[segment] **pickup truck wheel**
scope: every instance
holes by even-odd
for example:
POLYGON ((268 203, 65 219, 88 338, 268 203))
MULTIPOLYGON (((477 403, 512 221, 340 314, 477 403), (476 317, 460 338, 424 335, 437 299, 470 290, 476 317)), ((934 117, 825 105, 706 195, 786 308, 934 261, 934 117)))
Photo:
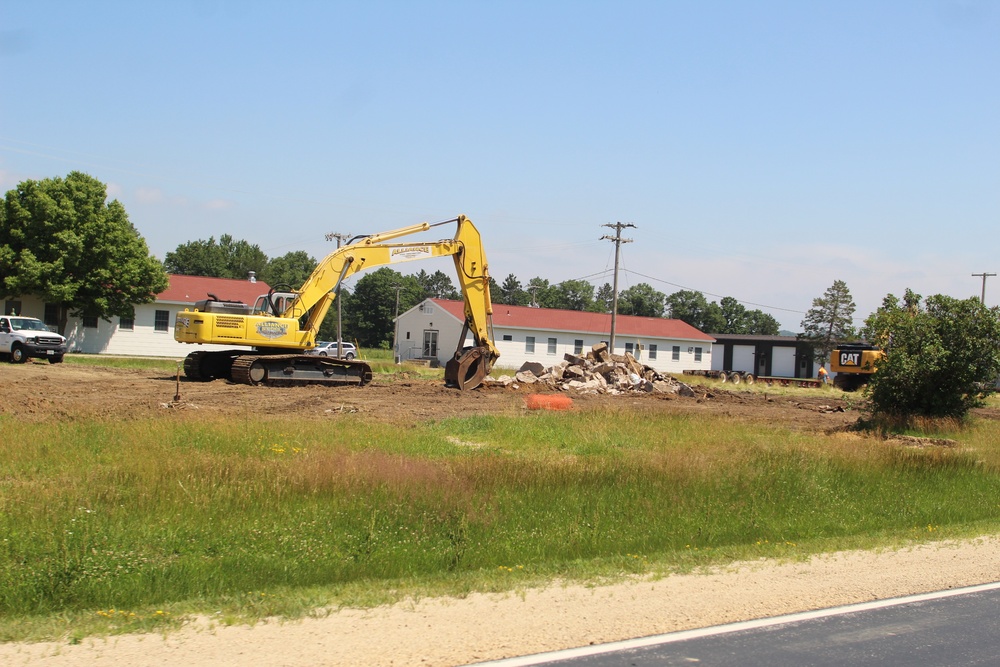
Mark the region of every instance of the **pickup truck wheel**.
POLYGON ((10 357, 12 363, 24 363, 27 358, 23 348, 20 344, 15 343, 11 348, 10 357))
POLYGON ((63 355, 55 355, 48 357, 48 359, 50 364, 55 364, 64 362, 63 361, 63 355))

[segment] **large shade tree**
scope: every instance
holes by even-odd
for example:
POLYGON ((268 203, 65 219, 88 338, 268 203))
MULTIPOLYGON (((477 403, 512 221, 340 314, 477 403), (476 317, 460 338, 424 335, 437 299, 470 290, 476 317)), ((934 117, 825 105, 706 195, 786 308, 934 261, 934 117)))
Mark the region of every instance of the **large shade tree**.
POLYGON ((296 289, 302 286, 311 275, 317 266, 318 262, 305 251, 291 251, 282 256, 269 259, 263 270, 258 274, 259 278, 271 286, 282 285, 290 286, 296 289))
POLYGON ((167 271, 175 274, 240 279, 246 279, 251 270, 260 276, 268 265, 268 257, 257 245, 241 239, 236 239, 228 234, 223 234, 217 242, 213 236, 206 240, 199 240, 181 244, 175 251, 166 253, 164 265, 167 271))
POLYGON ((664 313, 665 295, 646 283, 639 283, 619 292, 618 297, 618 314, 650 317, 662 317, 664 313))
POLYGON ((11 296, 34 295, 47 304, 58 305, 59 332, 65 333, 69 315, 108 318, 112 316, 133 317, 135 305, 152 302, 168 285, 163 265, 150 254, 145 241, 130 221, 123 205, 117 200, 107 201, 107 189, 104 183, 84 173, 73 171, 67 177, 25 181, 6 193, 0 209, 0 291, 11 296))

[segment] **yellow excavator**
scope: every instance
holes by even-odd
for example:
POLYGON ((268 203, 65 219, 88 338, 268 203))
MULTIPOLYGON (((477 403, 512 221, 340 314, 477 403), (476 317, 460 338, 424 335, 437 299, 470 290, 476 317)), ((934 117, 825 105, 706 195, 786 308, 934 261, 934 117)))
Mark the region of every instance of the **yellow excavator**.
POLYGON ((492 317, 488 267, 480 233, 466 216, 433 224, 426 222, 400 229, 355 238, 323 259, 301 288, 280 293, 274 289, 259 298, 254 306, 212 297, 176 314, 175 340, 187 343, 244 346, 253 350, 194 351, 184 361, 185 376, 192 380, 227 379, 236 383, 256 385, 293 385, 317 383, 366 385, 372 378, 371 366, 362 361, 304 354, 315 346, 320 325, 336 297, 337 288, 351 275, 369 268, 434 257, 453 256, 464 301, 465 322, 454 357, 445 365, 445 385, 464 390, 477 388, 491 370, 499 354, 493 342, 492 317), (457 222, 457 230, 453 239, 419 243, 391 243, 387 241, 457 222), (472 333, 473 345, 464 346, 468 333, 472 333))
POLYGON ((872 345, 864 343, 846 343, 838 346, 831 353, 830 365, 832 371, 836 373, 833 381, 835 386, 845 391, 854 391, 868 383, 875 371, 879 362, 885 357, 885 353, 880 349, 872 345))

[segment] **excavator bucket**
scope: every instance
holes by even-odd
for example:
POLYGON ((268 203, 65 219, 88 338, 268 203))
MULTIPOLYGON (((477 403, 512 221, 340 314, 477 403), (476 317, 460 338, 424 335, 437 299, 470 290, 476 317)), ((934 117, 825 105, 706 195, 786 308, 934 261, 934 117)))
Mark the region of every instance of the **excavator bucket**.
POLYGON ((455 387, 461 390, 471 390, 480 386, 490 370, 488 361, 489 355, 484 353, 484 349, 480 347, 472 347, 456 352, 455 356, 446 364, 445 373, 445 385, 451 387, 455 387))

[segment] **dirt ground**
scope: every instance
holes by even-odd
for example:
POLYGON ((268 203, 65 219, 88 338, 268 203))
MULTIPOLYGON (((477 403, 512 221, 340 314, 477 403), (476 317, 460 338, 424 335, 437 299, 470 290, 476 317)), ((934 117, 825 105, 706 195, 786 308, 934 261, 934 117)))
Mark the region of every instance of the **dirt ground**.
MULTIPOLYGON (((1000 538, 989 536, 974 540, 938 543, 882 552, 849 552, 815 557, 806 562, 757 561, 704 572, 591 587, 553 585, 504 595, 473 595, 463 598, 413 600, 372 610, 339 610, 325 617, 293 622, 274 621, 251 627, 226 627, 201 618, 172 633, 88 639, 77 645, 61 642, 0 644, 0 664, 39 667, 182 665, 199 667, 236 666, 459 665, 794 612, 1000 580, 1000 538)), ((491 388, 464 393, 443 388, 442 383, 403 377, 376 380, 367 387, 273 389, 213 383, 177 383, 173 376, 140 371, 31 363, 20 366, 1 364, 0 413, 24 420, 69 420, 97 415, 126 420, 167 413, 182 421, 207 415, 295 414, 304 419, 330 420, 349 412, 405 425, 457 415, 522 412, 531 389, 491 388)), ((659 395, 575 396, 574 410, 618 408, 713 415, 823 432, 845 428, 859 416, 839 392, 827 389, 788 395, 747 393, 714 389, 692 398, 659 395)), ((979 413, 994 420, 1000 416, 995 408, 979 413)))
MULTIPOLYGON (((408 377, 406 373, 385 377, 378 375, 368 386, 270 388, 231 384, 221 381, 202 383, 179 380, 173 375, 147 371, 64 364, 51 365, 38 360, 22 365, 0 364, 0 376, 8 390, 0 404, 0 412, 29 420, 61 420, 97 416, 129 420, 170 412, 185 418, 202 418, 207 415, 293 414, 302 419, 328 419, 344 413, 359 413, 374 420, 387 421, 404 425, 462 415, 524 412, 526 396, 539 390, 527 384, 515 389, 491 386, 464 393, 444 387, 442 382, 408 377)), ((724 389, 697 389, 697 398, 685 398, 670 394, 588 395, 571 394, 576 410, 619 408, 656 412, 721 414, 734 419, 789 425, 794 428, 822 430, 842 428, 858 419, 840 392, 830 388, 799 392, 795 395, 751 393, 724 389)))

